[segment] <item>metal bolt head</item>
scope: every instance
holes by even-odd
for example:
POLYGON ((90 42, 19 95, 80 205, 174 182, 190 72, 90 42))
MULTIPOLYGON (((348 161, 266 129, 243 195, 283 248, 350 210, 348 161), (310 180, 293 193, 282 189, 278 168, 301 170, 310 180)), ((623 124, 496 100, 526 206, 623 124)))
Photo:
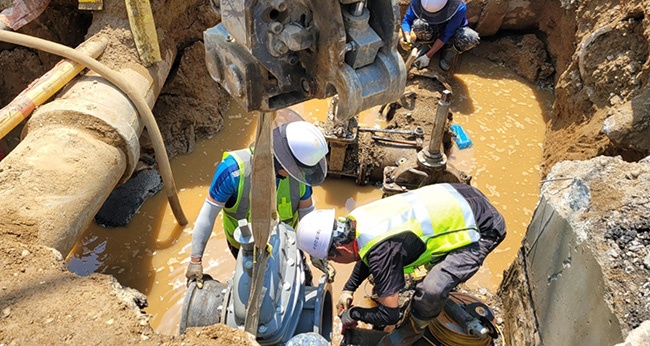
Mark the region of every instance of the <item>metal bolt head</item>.
POLYGON ((281 23, 277 22, 274 22, 270 24, 270 31, 276 34, 278 34, 282 32, 284 27, 281 23))

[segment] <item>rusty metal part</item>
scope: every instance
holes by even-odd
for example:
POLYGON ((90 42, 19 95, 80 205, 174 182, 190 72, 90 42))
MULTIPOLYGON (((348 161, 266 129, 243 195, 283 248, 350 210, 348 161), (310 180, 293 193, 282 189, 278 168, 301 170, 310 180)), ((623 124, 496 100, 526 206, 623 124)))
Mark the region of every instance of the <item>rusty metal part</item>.
POLYGON ((344 123, 365 109, 395 100, 403 91, 407 79, 404 64, 396 49, 399 23, 399 7, 394 0, 357 1, 325 0, 276 0, 236 1, 230 0, 220 2, 222 23, 205 31, 204 38, 206 53, 206 63, 211 76, 217 81, 248 111, 257 110, 267 111, 279 109, 314 98, 325 98, 338 94, 340 101, 332 121, 334 125, 344 123))
POLYGON ((442 138, 444 134, 449 109, 451 92, 445 89, 439 101, 436 114, 428 147, 420 151, 415 155, 411 156, 400 161, 396 167, 389 166, 384 169, 382 190, 385 196, 399 193, 434 183, 453 182, 460 182, 469 183, 472 177, 457 169, 448 163, 445 155, 442 149, 442 138))
POLYGON ((449 164, 443 170, 437 169, 424 169, 418 166, 417 159, 412 158, 398 166, 388 166, 384 168, 382 190, 384 197, 403 192, 418 188, 422 186, 438 183, 465 183, 469 184, 471 180, 471 176, 449 164), (423 174, 426 174, 426 178, 423 174))
POLYGON ((450 102, 451 92, 448 90, 444 90, 438 104, 437 110, 428 147, 420 152, 418 155, 418 161, 421 166, 428 168, 440 168, 444 169, 447 160, 446 156, 442 150, 442 138, 444 133, 450 102))
POLYGON ((411 130, 384 129, 370 128, 358 128, 358 131, 362 132, 383 133, 403 134, 407 135, 411 135, 420 137, 424 137, 424 130, 422 127, 418 126, 411 130))
POLYGON ((438 64, 431 64, 428 69, 417 70, 411 70, 408 72, 410 76, 414 76, 425 77, 437 80, 443 85, 445 89, 449 90, 453 90, 448 80, 449 73, 440 69, 437 67, 432 68, 430 67, 438 64))
POLYGON ((330 150, 328 164, 328 174, 348 175, 344 173, 344 168, 346 157, 347 150, 349 146, 357 142, 357 136, 356 132, 346 137, 339 136, 325 135, 325 137, 330 146, 330 150))
POLYGON ((408 140, 396 139, 385 137, 374 135, 370 136, 374 140, 378 141, 382 141, 399 144, 408 145, 418 148, 422 148, 423 142, 424 141, 420 138, 415 139, 417 140, 408 140))

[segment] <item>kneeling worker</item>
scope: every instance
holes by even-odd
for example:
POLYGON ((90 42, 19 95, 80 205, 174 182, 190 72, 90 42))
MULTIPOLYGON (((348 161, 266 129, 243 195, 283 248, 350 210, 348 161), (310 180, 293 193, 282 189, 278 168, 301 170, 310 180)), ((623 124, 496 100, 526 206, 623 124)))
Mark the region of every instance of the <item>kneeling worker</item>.
POLYGON ((479 44, 480 38, 477 32, 468 27, 469 23, 466 13, 466 3, 462 0, 412 0, 411 4, 403 18, 401 27, 404 33, 403 40, 411 45, 411 34, 417 37, 417 41, 424 44, 414 64, 419 70, 428 66, 431 58, 439 51, 446 46, 439 63, 440 69, 447 71, 451 68, 452 62, 456 56, 473 48, 479 44))
POLYGON ((357 208, 345 218, 336 218, 333 210, 316 210, 304 217, 298 227, 297 234, 298 248, 317 258, 326 258, 338 263, 356 263, 337 304, 337 308, 344 311, 341 316, 344 329, 351 327, 359 321, 381 326, 396 324, 400 317, 397 294, 405 286, 404 271, 424 265, 433 265, 424 279, 417 284, 412 302, 410 319, 381 340, 379 345, 411 345, 421 337, 427 324, 439 315, 451 290, 469 279, 476 273, 486 257, 505 238, 506 230, 504 218, 480 191, 466 184, 445 184, 430 185, 408 192, 388 197, 357 208), (351 307, 354 293, 369 275, 373 274, 374 288, 379 305, 374 308, 351 307))

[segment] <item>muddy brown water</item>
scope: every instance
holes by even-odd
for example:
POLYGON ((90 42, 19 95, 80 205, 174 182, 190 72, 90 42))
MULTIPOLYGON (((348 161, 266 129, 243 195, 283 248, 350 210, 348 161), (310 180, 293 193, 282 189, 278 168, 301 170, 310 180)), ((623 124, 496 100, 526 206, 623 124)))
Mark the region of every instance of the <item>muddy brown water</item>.
MULTIPOLYGON (((479 272, 467 284, 474 288, 482 287, 495 292, 502 279, 502 274, 515 257, 538 199, 540 186, 539 165, 541 158, 546 115, 551 111, 552 93, 532 86, 508 70, 468 54, 451 82, 454 93, 451 106, 455 123, 463 126, 474 146, 461 150, 455 147, 448 161, 473 176, 472 184, 482 190, 505 216, 509 236, 488 258, 479 272)), ((224 121, 225 129, 213 138, 198 142, 194 153, 173 159, 172 168, 183 209, 190 222, 185 228, 177 224, 163 193, 159 193, 144 204, 127 227, 108 229, 93 224, 86 231, 67 259, 70 270, 81 275, 97 272, 115 276, 122 285, 135 288, 147 295, 149 304, 145 311, 152 316, 151 324, 160 334, 177 335, 183 300, 186 290, 184 273, 189 259, 192 225, 206 196, 214 171, 224 151, 238 149, 252 143, 256 125, 255 117, 244 112, 234 104, 224 121)), ((376 186, 357 186, 352 180, 331 178, 313 191, 317 208, 335 208, 338 214, 344 214, 356 207, 380 198, 382 193, 376 186)), ((204 270, 218 280, 225 282, 233 275, 234 261, 225 245, 220 214, 204 255, 204 270)), ((291 107, 309 121, 324 120, 328 101, 314 100, 291 107)), ((353 266, 337 265, 337 279, 333 286, 333 299, 337 298, 353 266)), ((363 113, 360 119, 364 126, 384 126, 375 108, 363 113)), ((358 292, 356 297, 360 298, 364 293, 358 292)), ((362 286, 359 291, 370 289, 362 286)))

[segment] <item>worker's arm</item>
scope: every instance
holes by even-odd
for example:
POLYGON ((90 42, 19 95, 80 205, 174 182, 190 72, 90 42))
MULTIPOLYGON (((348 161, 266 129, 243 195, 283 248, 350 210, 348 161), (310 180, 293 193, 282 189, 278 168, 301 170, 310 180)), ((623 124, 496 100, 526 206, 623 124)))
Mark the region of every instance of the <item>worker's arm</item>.
MULTIPOLYGON (((374 277, 374 291, 378 296, 377 300, 379 304, 376 308, 369 308, 353 307, 348 310, 347 316, 342 316, 342 320, 346 318, 363 321, 378 326, 398 323, 399 317, 399 306, 398 302, 399 292, 405 285, 403 270, 405 263, 410 263, 419 256, 425 250, 425 246, 415 234, 406 232, 384 240, 371 249, 367 255, 368 265, 364 265, 374 277)), ((354 287, 346 283, 345 289, 354 287)), ((353 281, 352 276, 348 283, 353 281)))
POLYGON ((343 321, 348 319, 360 321, 372 324, 376 326, 395 325, 399 320, 398 294, 397 292, 389 296, 376 298, 380 305, 373 308, 352 307, 340 317, 343 323, 350 322, 352 321, 343 321))
POLYGON ((348 291, 355 292, 364 280, 369 276, 370 272, 368 266, 362 261, 357 261, 353 270, 348 280, 344 286, 343 290, 348 291))
POLYGON ((192 251, 189 264, 185 274, 189 285, 189 281, 196 280, 196 287, 200 289, 203 287, 203 274, 202 257, 209 238, 213 228, 216 217, 224 206, 210 197, 207 197, 198 215, 192 234, 192 251))
POLYGON ((429 50, 425 53, 428 58, 430 59, 443 47, 445 43, 439 39, 436 39, 429 50))
POLYGON ((216 218, 219 213, 223 208, 224 204, 216 201, 211 197, 208 196, 203 205, 196 220, 192 235, 192 243, 191 262, 200 262, 206 247, 209 238, 213 230, 216 218))
POLYGON ((410 36, 411 29, 411 25, 416 18, 416 16, 413 10, 412 6, 410 6, 405 14, 401 24, 401 27, 406 37, 410 36))
MULTIPOLYGON (((398 292, 377 298, 379 305, 373 308, 352 307, 341 316, 342 321, 346 319, 358 320, 378 326, 390 325, 395 324, 399 321, 398 292)), ((370 273, 369 267, 365 265, 362 261, 358 261, 348 281, 344 287, 345 290, 354 292, 370 273)), ((403 278, 403 274, 400 266, 399 274, 403 278)), ((375 285, 382 284, 375 281, 375 285)), ((372 275, 376 277, 378 275, 372 275)))
POLYGON ((191 262, 200 262, 209 238, 214 227, 215 221, 218 214, 224 207, 226 202, 237 195, 240 176, 239 167, 234 157, 228 156, 217 166, 214 176, 209 189, 208 195, 202 207, 196 220, 192 235, 192 245, 191 262))
POLYGON ((309 198, 304 200, 300 200, 298 206, 298 219, 300 220, 306 215, 315 209, 311 195, 309 198))

